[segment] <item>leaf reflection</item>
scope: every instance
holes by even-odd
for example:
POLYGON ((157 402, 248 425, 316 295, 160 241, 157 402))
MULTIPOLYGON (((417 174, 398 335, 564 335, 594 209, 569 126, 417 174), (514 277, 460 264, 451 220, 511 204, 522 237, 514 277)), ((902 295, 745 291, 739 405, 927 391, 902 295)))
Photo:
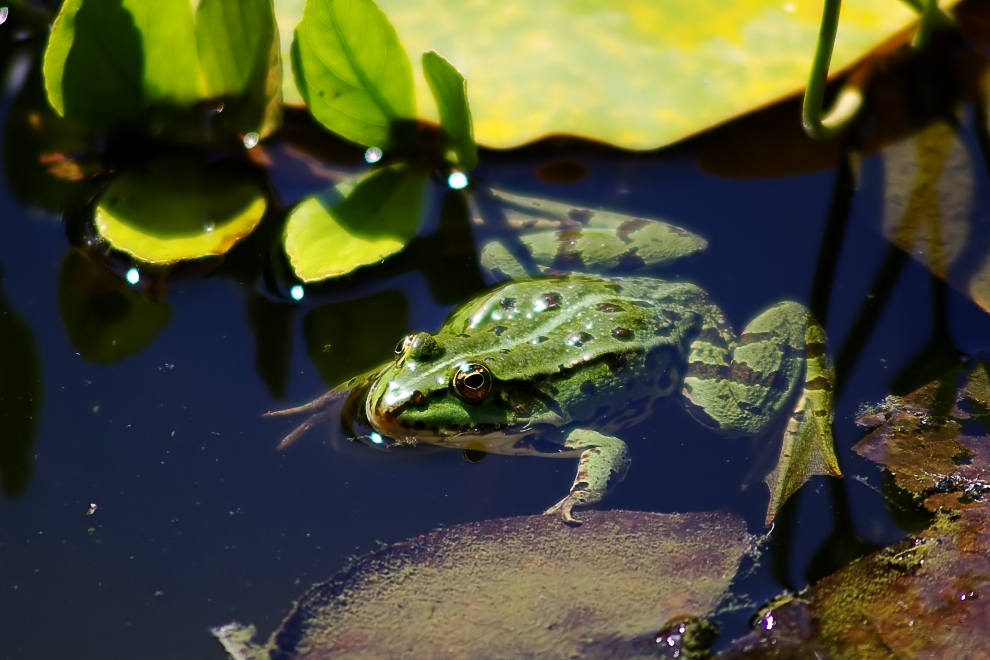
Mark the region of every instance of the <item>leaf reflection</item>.
POLYGON ((0 345, 3 349, 0 353, 0 491, 6 499, 16 497, 24 492, 34 472, 32 452, 42 401, 41 363, 31 328, 10 308, 0 290, 0 345))
POLYGON ((140 292, 78 250, 70 248, 63 262, 59 279, 58 301, 60 316, 72 344, 84 359, 105 364, 117 362, 137 353, 157 337, 171 319, 171 308, 166 302, 147 302, 140 292))

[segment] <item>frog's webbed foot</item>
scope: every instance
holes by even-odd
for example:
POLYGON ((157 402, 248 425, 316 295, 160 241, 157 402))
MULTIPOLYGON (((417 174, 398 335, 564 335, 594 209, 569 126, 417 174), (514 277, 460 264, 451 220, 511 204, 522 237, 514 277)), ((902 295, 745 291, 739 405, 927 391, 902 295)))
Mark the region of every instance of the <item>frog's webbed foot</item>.
POLYGON ((544 512, 544 514, 560 514, 565 523, 572 524, 581 524, 573 515, 574 507, 588 507, 600 502, 611 489, 624 478, 630 463, 627 446, 622 440, 593 431, 582 429, 577 429, 569 434, 563 445, 568 449, 581 451, 577 473, 568 495, 544 512))

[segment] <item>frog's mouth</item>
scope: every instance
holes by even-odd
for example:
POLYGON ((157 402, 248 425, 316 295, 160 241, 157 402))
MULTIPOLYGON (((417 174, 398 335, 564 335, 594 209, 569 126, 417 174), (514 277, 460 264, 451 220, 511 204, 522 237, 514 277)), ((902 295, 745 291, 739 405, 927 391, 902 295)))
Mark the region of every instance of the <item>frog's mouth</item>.
POLYGON ((411 424, 402 419, 402 411, 416 403, 409 402, 387 409, 384 402, 384 394, 371 397, 370 392, 375 387, 370 387, 363 392, 363 419, 375 432, 401 443, 421 442, 458 448, 481 440, 484 444, 488 444, 484 438, 498 438, 498 444, 515 441, 531 432, 524 424, 477 423, 465 425, 452 425, 440 427, 432 427, 421 423, 411 424))

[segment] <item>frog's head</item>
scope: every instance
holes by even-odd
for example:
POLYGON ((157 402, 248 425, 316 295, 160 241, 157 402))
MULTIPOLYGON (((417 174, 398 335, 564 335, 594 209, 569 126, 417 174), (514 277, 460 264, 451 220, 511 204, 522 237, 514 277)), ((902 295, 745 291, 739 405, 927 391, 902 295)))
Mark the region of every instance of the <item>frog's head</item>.
POLYGON ((491 358, 474 357, 464 352, 457 339, 444 334, 433 336, 425 332, 407 336, 397 344, 395 361, 381 370, 369 389, 365 401, 366 419, 377 432, 397 440, 414 440, 437 444, 461 445, 486 434, 505 436, 519 435, 530 420, 538 400, 520 384, 502 380, 493 370, 491 358))

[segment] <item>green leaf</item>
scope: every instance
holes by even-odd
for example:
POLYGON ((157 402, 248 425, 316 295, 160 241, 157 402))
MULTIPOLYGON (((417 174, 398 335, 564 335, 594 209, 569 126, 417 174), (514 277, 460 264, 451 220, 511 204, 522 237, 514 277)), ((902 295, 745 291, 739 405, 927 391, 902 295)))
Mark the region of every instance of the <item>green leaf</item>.
POLYGON ((196 106, 203 101, 245 97, 253 113, 227 112, 239 118, 236 132, 270 132, 280 116, 272 101, 280 98, 281 66, 272 0, 201 0, 195 15, 190 0, 70 0, 64 4, 53 26, 44 58, 44 73, 49 102, 59 114, 81 122, 102 132, 123 125, 143 127, 157 135, 165 133, 203 141, 202 110, 196 106))
MULTIPOLYGON (((569 133, 633 149, 650 149, 669 144, 754 109, 799 92, 806 85, 821 19, 822 3, 781 0, 576 0, 569 2, 533 2, 525 0, 377 0, 410 53, 435 49, 451 58, 470 81, 475 136, 478 144, 498 148, 514 147, 550 134, 569 133)), ((844 0, 831 69, 833 76, 841 74, 878 46, 895 38, 907 43, 911 35, 904 30, 917 21, 918 14, 898 0, 844 0)), ((302 15, 302 0, 277 0, 277 14, 283 30, 290 31, 302 15)), ((418 117, 437 121, 439 114, 426 99, 429 83, 417 75, 418 117)), ((288 89, 286 99, 300 98, 294 90, 288 89)))
MULTIPOLYGON (((335 203, 316 197, 307 198, 290 212, 284 236, 284 246, 296 276, 307 283, 347 274, 360 267, 377 263, 402 250, 415 235, 420 221, 422 196, 427 177, 425 172, 400 165, 375 171, 357 184, 347 195, 335 203)), ((340 198, 342 185, 335 192, 340 198)))
POLYGON ((464 78, 451 63, 434 51, 428 51, 423 54, 422 63, 425 76, 438 108, 441 126, 447 135, 451 149, 456 153, 458 165, 465 170, 472 170, 477 164, 477 148, 475 143, 471 115, 464 78))
POLYGON ((397 120, 416 118, 416 111, 411 64, 392 26, 378 7, 370 0, 308 0, 296 33, 298 51, 296 76, 304 81, 310 110, 315 118, 329 130, 359 144, 381 146, 388 145, 392 123, 397 120))
POLYGON ((137 353, 150 343, 167 325, 171 318, 171 308, 167 303, 146 301, 141 293, 76 249, 70 249, 64 260, 59 279, 58 303, 60 315, 71 343, 85 360, 105 364, 117 362, 137 353))
POLYGON ((258 184, 251 174, 233 165, 221 162, 208 165, 197 159, 170 157, 153 161, 144 169, 124 172, 106 189, 97 206, 95 221, 97 231, 116 249, 123 251, 144 262, 160 264, 223 254, 255 228, 265 213, 266 200, 258 184))
POLYGON ((263 137, 275 130, 281 122, 281 72, 280 49, 271 0, 201 0, 196 13, 196 30, 200 62, 206 86, 205 97, 234 99, 225 103, 223 112, 214 120, 230 131, 242 134, 254 130, 263 137))

